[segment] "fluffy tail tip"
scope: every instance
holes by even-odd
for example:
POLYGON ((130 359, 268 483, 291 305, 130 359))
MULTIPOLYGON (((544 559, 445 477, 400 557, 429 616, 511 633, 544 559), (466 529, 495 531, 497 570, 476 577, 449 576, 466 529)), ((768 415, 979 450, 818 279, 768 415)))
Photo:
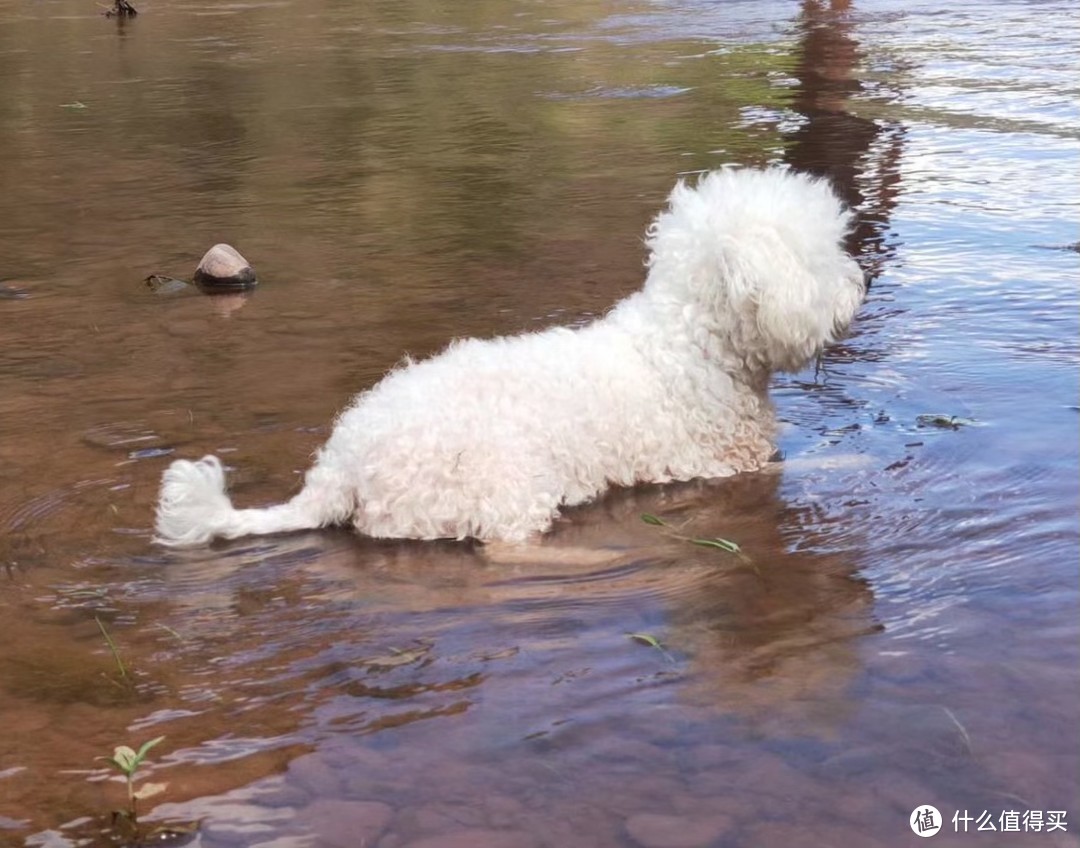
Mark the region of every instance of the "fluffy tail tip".
POLYGON ((171 547, 193 546, 208 543, 227 523, 235 511, 225 491, 225 474, 220 462, 216 456, 206 456, 197 461, 179 460, 172 463, 163 474, 156 514, 154 542, 171 547))

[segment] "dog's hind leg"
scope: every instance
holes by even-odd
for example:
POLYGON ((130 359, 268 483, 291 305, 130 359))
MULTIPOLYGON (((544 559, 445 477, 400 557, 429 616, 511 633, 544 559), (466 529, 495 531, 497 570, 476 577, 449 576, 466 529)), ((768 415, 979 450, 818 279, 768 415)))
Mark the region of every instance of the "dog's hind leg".
POLYGON ((162 545, 179 547, 204 544, 215 538, 230 538, 317 528, 340 521, 351 509, 336 480, 316 466, 307 475, 304 489, 287 503, 260 509, 235 509, 226 493, 225 476, 220 462, 215 456, 207 456, 196 462, 177 460, 163 474, 156 516, 155 541, 162 545))

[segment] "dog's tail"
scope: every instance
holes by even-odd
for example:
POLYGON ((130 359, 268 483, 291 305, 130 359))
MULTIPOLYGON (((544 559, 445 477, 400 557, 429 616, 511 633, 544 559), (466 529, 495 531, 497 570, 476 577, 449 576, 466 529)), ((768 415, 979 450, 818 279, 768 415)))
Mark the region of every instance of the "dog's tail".
POLYGON ((177 460, 164 472, 156 514, 155 542, 172 547, 194 546, 204 544, 215 538, 230 538, 316 528, 338 521, 338 511, 329 509, 329 499, 319 496, 318 489, 310 478, 302 491, 287 503, 260 509, 235 509, 227 495, 224 471, 218 458, 211 455, 197 461, 177 460))

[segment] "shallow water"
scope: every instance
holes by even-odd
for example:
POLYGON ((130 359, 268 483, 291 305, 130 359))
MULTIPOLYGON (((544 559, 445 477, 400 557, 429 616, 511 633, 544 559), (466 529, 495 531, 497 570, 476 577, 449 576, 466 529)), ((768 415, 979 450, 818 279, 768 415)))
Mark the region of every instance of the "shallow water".
POLYGON ((817 3, 581 2, 139 4, 135 21, 108 20, 74 0, 45 0, 0 8, 0 561, 6 565, 0 603, 0 840, 16 845, 110 844, 109 815, 124 799, 96 756, 164 734, 145 772, 166 790, 141 807, 147 823, 200 821, 193 843, 208 846, 908 846, 911 810, 932 803, 947 819, 934 844, 1077 846, 1078 774, 1077 320, 1078 24, 1071 3, 875 3, 830 11, 817 3), (156 483, 169 460, 215 452, 228 459, 238 502, 271 503, 292 490, 337 409, 403 356, 431 353, 450 339, 589 320, 641 282, 641 233, 676 176, 727 163, 783 162, 829 175, 861 214, 851 245, 874 279, 854 332, 814 369, 775 382, 785 461, 767 473, 712 483, 619 492, 568 515, 533 563, 497 564, 466 545, 373 543, 339 531, 247 540, 193 552, 163 552, 148 541, 156 483), (248 299, 150 292, 145 275, 188 276, 202 251, 219 240, 235 244, 256 266, 263 284, 248 299), (1066 811, 1066 830, 1001 833, 1007 812, 1066 811), (738 542, 751 561, 684 542, 639 518, 657 513, 686 536, 721 536, 738 542), (587 565, 564 550, 618 551, 609 563, 587 565), (99 629, 103 625, 121 653, 123 675, 99 629), (973 819, 965 836, 950 819, 966 810, 973 819))

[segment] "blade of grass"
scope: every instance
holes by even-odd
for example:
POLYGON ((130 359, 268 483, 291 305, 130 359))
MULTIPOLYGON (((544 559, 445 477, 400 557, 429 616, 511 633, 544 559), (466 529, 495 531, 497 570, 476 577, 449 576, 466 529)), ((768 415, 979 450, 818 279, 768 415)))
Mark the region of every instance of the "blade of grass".
POLYGON ((711 539, 699 538, 690 538, 688 541, 692 544, 699 546, 715 548, 723 550, 730 553, 741 553, 741 547, 732 541, 716 537, 711 539))
POLYGON ((956 716, 951 709, 943 705, 939 705, 944 712, 958 729, 967 749, 969 755, 974 755, 972 741, 966 729, 956 716))
POLYGON ((130 679, 118 649, 114 641, 107 630, 104 624, 98 616, 95 616, 95 620, 110 650, 118 668, 121 677, 125 682, 130 682, 130 679))
POLYGON ((760 576, 760 572, 750 557, 743 552, 741 546, 730 540, 718 537, 708 538, 689 537, 678 533, 659 517, 649 513, 643 513, 640 517, 644 523, 664 528, 668 537, 689 543, 697 546, 718 549, 735 555, 753 568, 754 572, 760 576))
POLYGON ((639 633, 627 632, 627 637, 637 642, 650 646, 658 651, 671 663, 675 663, 675 659, 670 654, 654 636, 646 633, 639 633))
POLYGON ((177 631, 169 626, 159 622, 155 625, 164 630, 175 638, 180 641, 185 641, 184 637, 177 631))
POLYGON ((628 638, 650 646, 662 651, 662 647, 658 640, 652 635, 643 633, 627 633, 628 638))

